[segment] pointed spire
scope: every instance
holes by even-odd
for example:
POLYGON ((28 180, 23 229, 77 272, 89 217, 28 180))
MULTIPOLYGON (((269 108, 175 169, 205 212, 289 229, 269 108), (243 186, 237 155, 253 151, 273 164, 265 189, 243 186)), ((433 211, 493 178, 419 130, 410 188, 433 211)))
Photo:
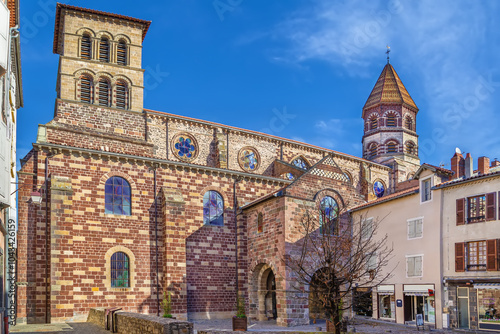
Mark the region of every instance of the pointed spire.
MULTIPOLYGON (((382 71, 376 83, 363 108, 363 110, 382 104, 392 104, 399 103, 404 104, 418 111, 418 108, 408 92, 391 64, 388 62, 382 71)), ((389 62, 389 53, 388 55, 388 60, 389 62)))

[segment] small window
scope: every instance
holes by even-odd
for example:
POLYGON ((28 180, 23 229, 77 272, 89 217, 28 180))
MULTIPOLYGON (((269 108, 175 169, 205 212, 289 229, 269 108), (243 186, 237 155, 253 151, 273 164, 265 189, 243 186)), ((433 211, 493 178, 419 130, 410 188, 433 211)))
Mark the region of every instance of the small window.
POLYGON ((110 99, 111 101, 110 94, 110 84, 108 80, 104 79, 100 79, 98 89, 99 87, 98 101, 100 106, 110 106, 110 99))
POLYGON ((421 202, 431 201, 431 178, 427 178, 429 179, 422 180, 421 183, 420 192, 421 190, 421 202))
POLYGON ((117 49, 117 64, 122 65, 127 65, 127 46, 125 42, 126 41, 121 40, 118 44, 117 49))
POLYGON ((419 255, 420 256, 409 256, 406 258, 407 262, 407 277, 420 277, 422 276, 422 272, 423 256, 419 255))
POLYGON ((99 60, 102 62, 109 62, 110 60, 110 46, 109 41, 106 37, 102 37, 99 44, 99 60))
POLYGON ((413 131, 413 121, 411 117, 409 116, 407 116, 405 120, 405 124, 407 129, 413 131))
POLYGON ((320 205, 320 233, 322 234, 337 235, 338 233, 337 219, 339 210, 337 202, 330 196, 326 196, 321 200, 320 205))
POLYGON ((123 81, 120 80, 116 82, 116 107, 122 109, 128 109, 128 84, 123 81))
POLYGON ((377 129, 378 125, 378 118, 375 116, 373 116, 370 120, 370 130, 374 130, 377 129))
POLYGON ((222 196, 218 192, 214 191, 209 191, 204 194, 203 201, 203 214, 204 224, 211 225, 219 226, 223 226, 224 224, 223 216, 224 212, 224 202, 222 196))
POLYGON ((378 150, 377 144, 373 143, 369 146, 369 158, 372 158, 376 156, 377 154, 377 148, 378 150))
POLYGON ((390 153, 396 153, 397 151, 397 143, 395 142, 389 142, 387 145, 387 152, 390 153))
POLYGON ((396 119, 395 115, 392 114, 387 117, 386 126, 389 127, 396 127, 396 119))
POLYGON ((130 264, 129 261, 129 257, 125 253, 121 252, 115 252, 111 257, 111 287, 120 288, 126 288, 130 287, 130 273, 129 268, 130 264))
POLYGON ((92 104, 93 102, 93 81, 91 77, 87 75, 83 75, 80 79, 80 101, 86 103, 92 104))
POLYGON ((92 57, 92 46, 91 37, 87 34, 86 34, 82 36, 81 43, 81 58, 90 60, 92 57))
POLYGON ((257 233, 262 233, 263 231, 263 215, 260 211, 258 214, 257 225, 257 233))
POLYGON ((105 214, 131 215, 131 192, 129 183, 124 179, 120 177, 114 176, 106 180, 105 187, 105 214))
POLYGON ((467 199, 468 205, 468 216, 467 223, 474 223, 478 222, 483 221, 485 220, 486 208, 486 195, 482 195, 473 197, 467 199))
POLYGON ((423 234, 423 221, 420 217, 419 219, 416 219, 408 220, 408 239, 422 238, 423 234))
POLYGON ((406 153, 414 155, 416 154, 415 149, 415 144, 411 143, 413 142, 408 142, 406 145, 406 153))
POLYGON ((371 239, 373 232, 373 218, 367 218, 362 221, 361 228, 361 236, 362 240, 364 240, 371 239))

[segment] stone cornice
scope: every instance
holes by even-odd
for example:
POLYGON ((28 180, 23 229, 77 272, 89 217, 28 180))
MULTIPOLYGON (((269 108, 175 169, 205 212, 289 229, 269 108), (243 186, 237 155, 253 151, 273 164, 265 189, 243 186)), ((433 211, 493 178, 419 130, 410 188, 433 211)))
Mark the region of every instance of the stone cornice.
POLYGON ((291 181, 279 178, 230 170, 187 163, 168 160, 138 156, 88 149, 45 143, 34 143, 33 146, 35 150, 44 151, 54 154, 61 154, 66 152, 70 154, 76 153, 89 156, 89 157, 106 158, 111 160, 122 161, 136 164, 140 162, 153 168, 175 168, 193 171, 200 171, 206 173, 210 173, 222 176, 241 178, 252 181, 252 180, 266 182, 270 184, 282 186, 289 185, 291 181))

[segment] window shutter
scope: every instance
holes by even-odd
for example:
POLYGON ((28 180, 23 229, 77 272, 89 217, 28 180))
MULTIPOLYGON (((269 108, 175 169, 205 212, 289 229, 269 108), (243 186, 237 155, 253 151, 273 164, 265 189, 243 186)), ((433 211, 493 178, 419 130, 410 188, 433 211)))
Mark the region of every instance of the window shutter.
POLYGON ((120 65, 127 65, 127 47, 125 42, 124 41, 120 41, 117 47, 117 63, 120 65))
POLYGON ((415 222, 415 237, 422 237, 422 220, 420 219, 415 222))
POLYGON ((491 240, 487 240, 487 271, 496 271, 497 269, 497 247, 496 242, 497 242, 496 238, 491 240))
POLYGON ((420 256, 416 257, 415 258, 415 276, 422 276, 422 257, 420 256))
POLYGON ((110 90, 109 83, 106 79, 101 79, 99 82, 99 105, 104 106, 109 106, 110 104, 110 90))
POLYGON ((408 258, 407 259, 407 275, 408 277, 415 276, 415 259, 414 257, 410 257, 408 258))
POLYGON ((128 109, 128 89, 127 84, 121 81, 117 81, 116 86, 116 107, 122 109, 128 109))
POLYGON ((494 192, 486 194, 486 221, 496 220, 496 193, 494 192))
POLYGON ((464 225, 465 223, 465 199, 463 198, 456 200, 456 225, 464 225))
POLYGON ((91 40, 90 36, 86 35, 83 35, 81 41, 81 58, 84 59, 91 59, 91 48, 92 50, 91 43, 92 43, 91 40))
POLYGON ((465 250, 465 243, 456 243, 455 246, 455 271, 458 272, 464 272, 465 270, 465 258, 464 254, 465 250))
POLYGON ((89 104, 93 103, 93 83, 91 78, 87 76, 82 76, 80 80, 80 99, 82 102, 89 103, 89 104))
POLYGON ((408 221, 409 228, 408 237, 411 238, 415 238, 415 221, 410 221, 409 223, 408 221))
POLYGON ((110 58, 109 42, 107 38, 102 38, 99 44, 99 60, 103 62, 109 62, 110 58))

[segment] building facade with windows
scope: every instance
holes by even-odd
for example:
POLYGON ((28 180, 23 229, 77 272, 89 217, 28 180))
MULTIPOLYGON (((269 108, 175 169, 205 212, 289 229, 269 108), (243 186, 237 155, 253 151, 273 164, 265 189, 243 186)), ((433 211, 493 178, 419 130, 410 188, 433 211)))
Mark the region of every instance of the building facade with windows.
POLYGON ((415 323, 417 314, 422 314, 424 322, 436 328, 442 328, 442 287, 441 258, 436 255, 441 253, 440 209, 442 204, 442 199, 438 192, 430 190, 435 185, 447 181, 453 175, 451 171, 424 163, 415 173, 412 180, 399 184, 400 189, 395 193, 353 208, 351 212, 355 219, 361 219, 368 223, 378 222, 378 231, 374 238, 382 238, 387 235, 387 244, 392 245, 393 253, 381 276, 391 273, 390 279, 372 289, 372 318, 404 324, 415 323))
POLYGON ((15 318, 15 272, 16 250, 15 234, 17 221, 16 180, 16 163, 17 109, 22 107, 23 103, 19 30, 19 0, 1 0, 0 5, 0 121, 0 290, 0 311, 3 315, 0 320, 0 332, 4 334, 4 320, 14 324, 15 318))
POLYGON ((487 157, 479 157, 478 162, 478 168, 475 172, 472 167, 472 159, 469 154, 465 159, 458 151, 452 159, 452 163, 458 177, 452 181, 436 186, 435 189, 443 192, 443 262, 444 306, 449 315, 450 327, 500 331, 500 192, 500 164, 497 160, 491 163, 487 157))
MULTIPOLYGON (((143 103, 142 43, 150 26, 149 21, 61 4, 57 4, 54 51, 60 57, 54 120, 39 127, 33 150, 23 159, 19 179, 20 184, 34 184, 32 189, 21 189, 19 193, 19 285, 18 318, 29 323, 84 319, 91 307, 119 306, 128 311, 156 314, 164 291, 172 293, 172 313, 179 318, 228 318, 234 314, 237 291, 246 298, 249 316, 260 319, 274 318, 283 326, 309 323, 307 302, 297 302, 289 290, 290 276, 282 262, 300 236, 295 227, 301 212, 311 210, 322 213, 324 233, 336 233, 331 223, 337 216, 339 206, 353 207, 396 191, 394 168, 374 161, 271 135, 178 115, 145 109, 143 103), (41 191, 42 205, 30 201, 31 191, 41 191)), ((401 108, 408 100, 386 100, 383 93, 370 107, 371 113, 401 108)), ((391 75, 382 77, 377 83, 400 84, 391 65, 391 75)), ((386 159, 398 155, 405 164, 401 145, 383 154, 386 159)), ((409 132, 399 120, 388 130, 398 134, 409 132)), ((414 132, 416 111, 411 105, 412 128, 414 132)), ((400 97, 409 93, 397 90, 400 97)))

